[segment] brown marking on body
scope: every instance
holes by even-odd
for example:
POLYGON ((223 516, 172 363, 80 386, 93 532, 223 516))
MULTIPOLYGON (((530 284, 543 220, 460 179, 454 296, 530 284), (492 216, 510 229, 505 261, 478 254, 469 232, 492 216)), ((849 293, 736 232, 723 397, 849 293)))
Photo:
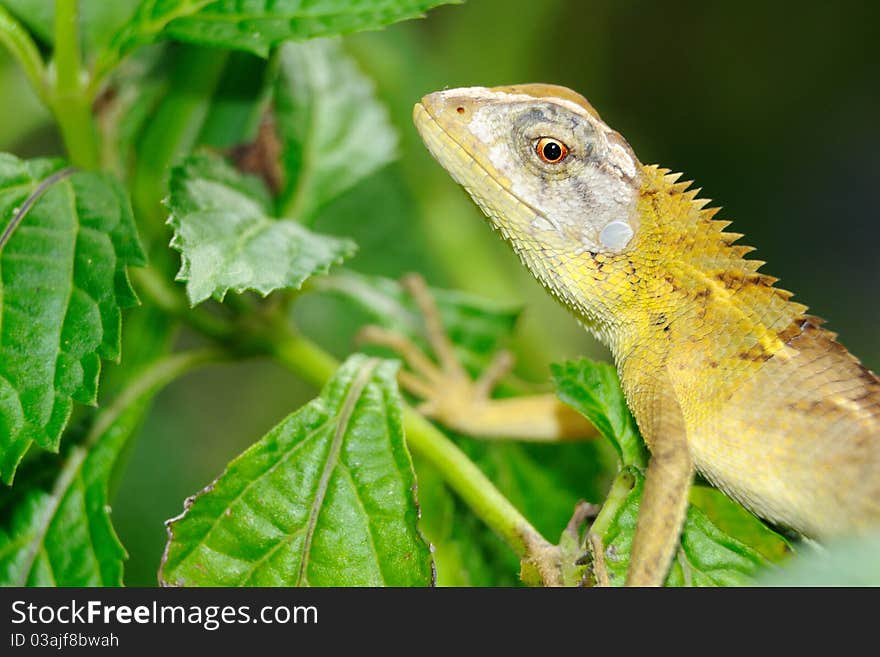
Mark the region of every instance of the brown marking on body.
POLYGON ((675 278, 672 274, 666 273, 663 277, 665 281, 669 284, 673 292, 677 292, 681 289, 677 282, 675 278))
POLYGON ((774 356, 764 346, 759 343, 751 347, 747 350, 738 353, 736 356, 742 360, 753 362, 765 362, 774 356))
POLYGON ((775 277, 756 272, 746 272, 738 270, 724 270, 715 274, 715 278, 726 288, 731 289, 738 289, 746 285, 755 285, 761 287, 771 288, 779 279, 775 277))
POLYGON ((600 115, 584 96, 572 90, 562 86, 539 83, 527 83, 525 84, 492 87, 489 91, 516 94, 521 94, 531 96, 535 98, 553 98, 566 100, 574 103, 586 110, 590 115, 597 119, 601 120, 600 115))

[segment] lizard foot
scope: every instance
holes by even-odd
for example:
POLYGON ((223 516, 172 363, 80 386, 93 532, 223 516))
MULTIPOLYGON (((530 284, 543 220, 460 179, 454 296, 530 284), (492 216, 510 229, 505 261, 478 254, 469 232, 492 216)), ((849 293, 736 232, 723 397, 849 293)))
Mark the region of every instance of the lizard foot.
POLYGON ((492 389, 513 367, 513 357, 508 351, 498 351, 490 364, 476 380, 472 379, 462 365, 442 324, 436 304, 423 278, 415 274, 409 274, 400 281, 417 305, 424 322, 427 340, 437 359, 437 364, 424 353, 420 347, 403 334, 376 326, 365 326, 358 335, 357 341, 387 347, 401 356, 409 369, 400 371, 398 379, 401 385, 407 392, 422 400, 417 409, 422 414, 445 425, 472 435, 476 433, 473 420, 487 414, 492 389))
POLYGON ((581 500, 576 505, 573 513, 560 539, 560 544, 563 560, 562 568, 563 576, 566 585, 583 587, 592 585, 594 572, 594 561, 591 550, 589 526, 601 510, 600 506, 581 500))

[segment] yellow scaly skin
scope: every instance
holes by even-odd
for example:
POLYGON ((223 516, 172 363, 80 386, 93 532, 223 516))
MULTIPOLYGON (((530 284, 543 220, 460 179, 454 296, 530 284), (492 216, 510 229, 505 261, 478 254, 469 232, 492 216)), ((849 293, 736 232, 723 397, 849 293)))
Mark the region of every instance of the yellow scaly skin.
POLYGON ((769 276, 757 272, 763 262, 743 258, 752 248, 733 244, 741 235, 725 232, 728 222, 713 220, 716 211, 667 170, 641 164, 623 138, 607 126, 583 97, 563 87, 534 84, 509 87, 453 89, 428 95, 414 108, 414 121, 431 153, 470 194, 538 280, 612 351, 629 404, 652 454, 626 583, 661 585, 678 542, 694 468, 760 516, 817 538, 862 531, 880 522, 880 380, 842 347, 828 331, 769 276), (568 151, 560 162, 544 161, 540 148, 548 137, 568 151))

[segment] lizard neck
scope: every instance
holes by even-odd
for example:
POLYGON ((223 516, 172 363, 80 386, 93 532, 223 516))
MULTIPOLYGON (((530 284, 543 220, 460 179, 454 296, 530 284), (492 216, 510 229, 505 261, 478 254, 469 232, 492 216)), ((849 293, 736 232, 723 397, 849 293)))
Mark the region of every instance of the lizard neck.
POLYGON ((619 254, 585 253, 561 256, 531 268, 546 286, 576 313, 588 329, 609 346, 619 366, 633 360, 665 367, 668 353, 686 354, 698 367, 718 367, 730 362, 751 362, 757 366, 779 352, 801 330, 807 306, 790 301, 790 292, 774 287, 776 278, 757 272, 764 262, 744 258, 753 248, 734 244, 742 235, 724 231, 729 222, 712 219, 719 209, 705 209, 709 201, 697 198, 700 189, 688 191, 689 182, 678 182, 679 175, 654 166, 642 166, 638 206, 640 228, 629 250, 619 254))

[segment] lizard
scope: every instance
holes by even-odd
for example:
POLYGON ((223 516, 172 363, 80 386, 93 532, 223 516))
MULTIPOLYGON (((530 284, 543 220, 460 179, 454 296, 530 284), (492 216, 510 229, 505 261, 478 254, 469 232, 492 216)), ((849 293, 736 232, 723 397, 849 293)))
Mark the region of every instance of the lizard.
MULTIPOLYGON (((754 249, 736 243, 743 235, 725 230, 731 223, 714 218, 718 209, 669 169, 641 163, 625 139, 606 124, 584 96, 559 85, 527 84, 510 86, 456 88, 428 94, 413 107, 414 124, 432 156, 466 190, 536 279, 611 351, 627 401, 651 455, 625 584, 638 586, 662 584, 679 541, 691 483, 696 472, 760 517, 818 540, 880 526, 880 379, 844 348, 818 318, 760 269, 765 262, 744 257, 754 249)), ((438 370, 398 341, 424 376, 402 381, 423 398, 429 415, 475 435, 515 435, 520 424, 525 439, 569 438, 576 434, 596 435, 549 397, 488 400, 487 390, 508 365, 499 361, 470 388, 447 345, 438 370)), ((389 334, 378 334, 377 341, 396 342, 389 334)))

